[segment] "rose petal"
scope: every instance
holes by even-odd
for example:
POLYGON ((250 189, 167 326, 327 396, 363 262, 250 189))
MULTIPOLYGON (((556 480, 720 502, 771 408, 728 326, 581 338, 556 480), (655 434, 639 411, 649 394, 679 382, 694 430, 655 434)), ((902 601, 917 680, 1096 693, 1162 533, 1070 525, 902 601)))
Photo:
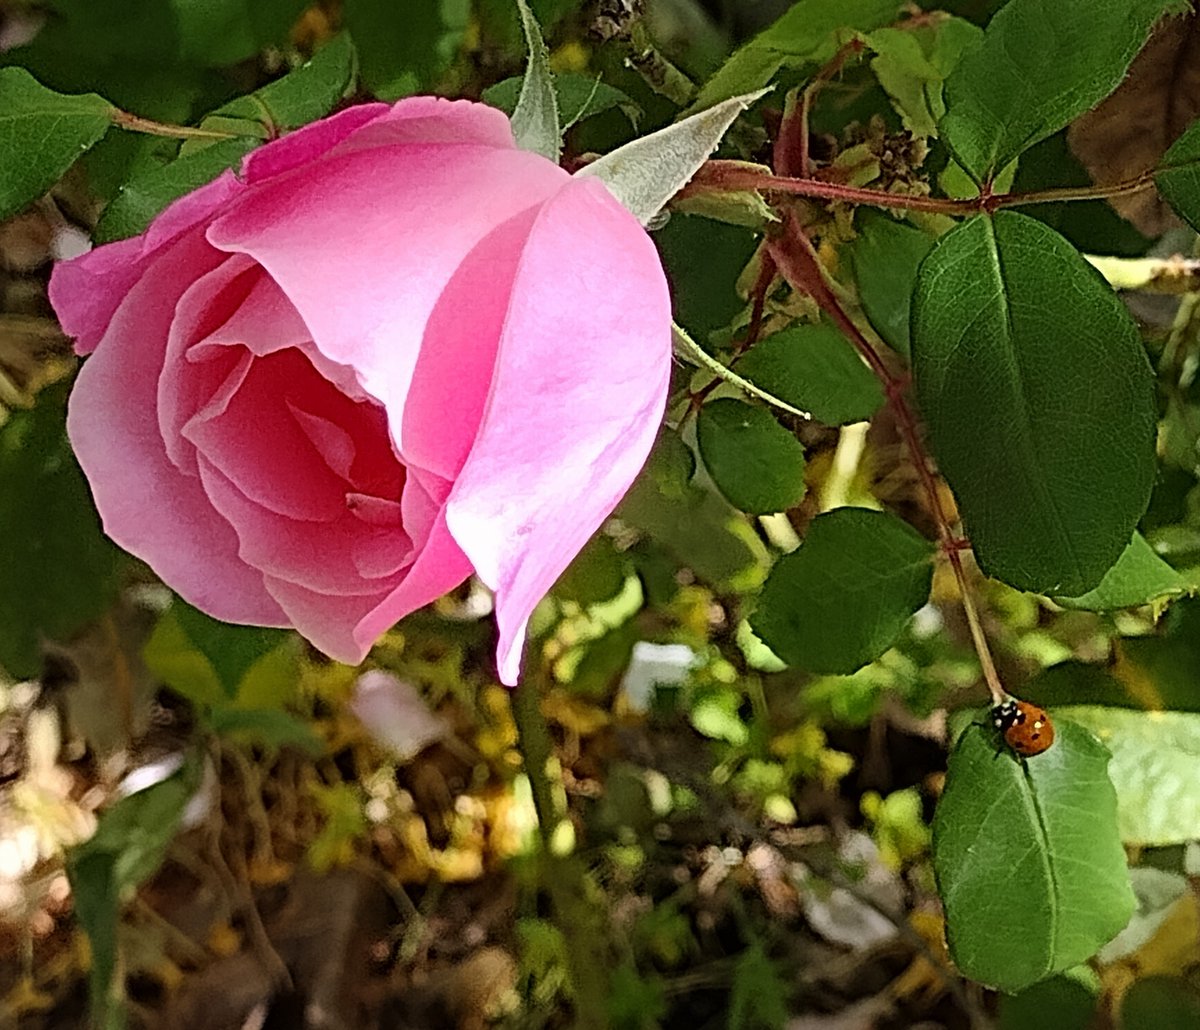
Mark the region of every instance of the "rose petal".
POLYGON ((363 387, 393 413, 393 440, 404 455, 399 419, 428 320, 446 284, 465 257, 499 224, 537 204, 569 181, 566 173, 543 158, 520 151, 461 144, 388 147, 328 158, 321 163, 319 175, 295 174, 246 191, 250 203, 235 203, 208 228, 209 240, 227 251, 248 253, 261 263, 296 306, 319 349, 333 361, 356 369, 363 387), (312 260, 312 240, 321 241, 322 261, 312 260), (383 198, 404 198, 404 203, 382 203, 383 198))
POLYGON ((660 426, 671 367, 670 304, 666 281, 654 246, 633 217, 596 180, 573 180, 544 206, 525 246, 497 359, 494 383, 479 436, 453 488, 447 507, 448 527, 482 579, 495 591, 501 680, 515 685, 526 623, 534 607, 615 506, 641 468, 660 426))
MULTIPOLYGON (((208 221, 214 212, 226 206, 243 188, 229 171, 209 183, 175 201, 156 217, 149 230, 140 236, 106 245, 69 261, 56 263, 52 272, 49 287, 49 298, 65 333, 76 338, 75 349, 79 355, 89 354, 95 349, 118 309, 134 286, 168 246, 189 230, 208 221)), ((188 282, 195 276, 183 275, 177 281, 188 282)))
POLYGON ((347 508, 339 519, 321 523, 291 519, 262 507, 237 488, 236 484, 202 456, 198 465, 208 498, 235 528, 239 541, 239 555, 248 563, 275 579, 330 595, 348 596, 372 594, 377 601, 397 585, 396 575, 411 558, 413 542, 401 526, 379 528, 364 524, 347 508))
MULTIPOLYGON (((230 622, 277 626, 287 624, 279 605, 266 593, 260 573, 246 566, 237 555, 238 539, 229 524, 211 507, 198 478, 181 474, 167 457, 156 415, 157 385, 169 326, 183 286, 227 258, 207 245, 201 232, 192 232, 161 247, 155 261, 122 299, 96 352, 82 367, 70 398, 67 427, 74 451, 89 481, 106 532, 118 545, 144 560, 187 601, 217 618, 230 622)), ((60 279, 60 289, 68 289, 71 279, 60 279)))
POLYGON ((386 103, 370 103, 350 107, 334 115, 308 124, 279 138, 252 152, 243 162, 242 179, 248 184, 254 184, 310 165, 364 126, 386 115, 391 109, 386 103))

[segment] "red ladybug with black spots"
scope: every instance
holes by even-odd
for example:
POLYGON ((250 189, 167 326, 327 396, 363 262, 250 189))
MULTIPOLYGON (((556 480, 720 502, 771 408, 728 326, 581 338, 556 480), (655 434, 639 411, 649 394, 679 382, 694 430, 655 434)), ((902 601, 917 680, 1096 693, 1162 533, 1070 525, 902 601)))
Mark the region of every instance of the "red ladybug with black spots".
POLYGON ((1000 731, 1009 748, 1020 757, 1029 758, 1045 752, 1053 743, 1055 736, 1054 727, 1046 711, 1030 702, 1009 697, 992 708, 993 725, 1000 731))

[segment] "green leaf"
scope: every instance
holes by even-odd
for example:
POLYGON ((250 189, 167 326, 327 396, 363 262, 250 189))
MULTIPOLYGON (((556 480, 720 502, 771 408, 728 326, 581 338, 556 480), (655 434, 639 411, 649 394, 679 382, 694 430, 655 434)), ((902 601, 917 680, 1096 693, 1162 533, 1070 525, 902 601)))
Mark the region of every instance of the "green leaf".
POLYGON ((736 507, 751 514, 765 514, 788 510, 802 499, 805 492, 803 447, 767 410, 732 398, 721 398, 704 405, 699 412, 697 430, 700 453, 706 467, 723 495, 736 507))
POLYGON ((810 672, 849 674, 883 654, 892 645, 914 612, 927 603, 932 580, 934 546, 901 520, 886 513, 847 507, 814 518, 802 547, 779 560, 770 573, 750 621, 754 632, 784 661, 810 672))
POLYGON ((742 358, 737 367, 740 374, 774 395, 801 409, 811 412, 813 418, 831 426, 868 420, 884 402, 882 387, 843 334, 831 325, 797 325, 761 340, 742 358))
POLYGON ((358 51, 364 85, 379 99, 391 100, 432 88, 450 65, 460 47, 470 19, 470 4, 464 0, 405 0, 402 13, 394 0, 345 0, 343 7, 343 24, 351 33, 358 51))
POLYGON ((745 309, 745 301, 738 295, 736 283, 758 247, 759 235, 744 227, 725 224, 700 216, 682 215, 673 211, 665 225, 651 235, 658 249, 670 286, 675 320, 698 340, 706 340, 715 331, 725 327, 745 309))
POLYGON ((990 181, 1021 152, 1054 133, 1104 98, 1119 84, 1133 58, 1145 42, 1153 24, 1168 8, 1179 6, 1175 0, 1011 0, 990 20, 981 45, 964 56, 946 82, 946 113, 940 125, 942 137, 961 164, 976 182, 990 181))
POLYGON ((887 214, 864 209, 858 212, 856 220, 859 235, 850 246, 850 258, 862 307, 873 327, 891 348, 907 358, 910 351, 910 307, 919 267, 934 245, 934 240, 926 233, 887 214))
POLYGON ((1083 728, 1059 719, 1054 746, 1028 761, 1014 758, 991 728, 972 723, 960 736, 950 756, 945 787, 933 823, 933 865, 945 911, 947 939, 954 962, 966 977, 1011 993, 1087 960, 1125 926, 1136 907, 1117 826, 1116 795, 1105 771, 1110 754, 1083 728))
POLYGON ((6 156, 0 170, 0 219, 8 218, 45 193, 79 157, 103 136, 109 127, 114 108, 97 94, 69 95, 57 93, 43 86, 23 68, 0 68, 0 152, 6 156))
POLYGON ((254 92, 229 102, 215 111, 213 115, 261 122, 273 131, 295 129, 325 116, 342 100, 353 92, 357 78, 357 53, 349 35, 341 32, 328 41, 303 65, 254 92))
POLYGON ((1056 602, 1063 607, 1096 611, 1107 611, 1144 605, 1191 592, 1192 588, 1188 580, 1159 557, 1140 533, 1135 533, 1132 541, 1094 589, 1083 595, 1071 598, 1055 597, 1056 602))
POLYGON ((958 500, 964 523, 981 568, 988 574, 1027 591, 1074 596, 1093 589, 1125 550, 1149 499, 1155 473, 1155 410, 1152 375, 1138 332, 1126 308, 1092 267, 1052 229, 1022 214, 1002 212, 965 221, 941 239, 921 266, 912 312, 913 363, 917 393, 935 456, 958 500))
POLYGON ((1195 229, 1200 230, 1200 120, 1192 123, 1168 150, 1160 162, 1155 174, 1155 183, 1161 195, 1181 217, 1195 229))
POLYGON ((1124 929, 1096 957, 1101 965, 1108 965, 1135 954, 1151 939, 1176 907, 1177 902, 1189 893, 1189 880, 1182 874, 1148 866, 1130 868, 1131 883, 1137 900, 1137 910, 1124 929))
POLYGON ((513 133, 518 147, 539 154, 556 163, 561 152, 562 140, 557 97, 549 63, 549 53, 536 20, 525 0, 516 0, 527 49, 527 64, 516 106, 511 117, 513 133))
POLYGON ((1137 979, 1121 999, 1119 1030, 1192 1030, 1200 1024, 1200 995, 1185 979, 1163 976, 1152 976, 1137 979))
POLYGON ((937 122, 946 111, 942 97, 943 83, 965 52, 978 44, 983 34, 977 26, 961 18, 934 15, 929 23, 907 28, 882 28, 867 35, 866 42, 875 53, 871 66, 882 87, 888 94, 905 128, 917 136, 937 136, 937 122))
POLYGON ((1054 977, 1034 985, 1015 995, 1000 996, 997 1026, 999 1030, 1089 1030, 1095 1017, 1099 992, 1098 985, 1084 982, 1082 978, 1067 974, 1054 977))
POLYGON ((236 166, 244 156, 258 145, 258 141, 250 138, 238 138, 221 141, 183 156, 161 167, 134 177, 121 187, 115 198, 106 206, 93 234, 94 241, 99 244, 137 235, 145 230, 156 215, 172 201, 202 186, 227 169, 236 166))
POLYGON ((1112 760, 1109 771, 1116 792, 1121 840, 1130 845, 1163 846, 1200 838, 1200 796, 1194 786, 1200 779, 1200 714, 1191 712, 1147 711, 1082 705, 1055 709, 1055 713, 1089 728, 1112 750, 1112 760))
POLYGON ((728 1030, 781 1030, 788 1021, 788 986, 781 975, 779 967, 767 954, 760 941, 756 940, 739 956, 733 971, 733 980, 729 1001, 728 1030))
POLYGON ((72 454, 64 430, 67 384, 62 384, 43 391, 34 410, 14 412, 0 431, 0 523, 5 537, 0 548, 0 664, 14 677, 32 677, 41 669, 41 639, 62 640, 107 609, 117 593, 120 552, 103 536, 86 482, 72 454))
POLYGON ((277 709, 248 709, 220 706, 210 712, 207 719, 210 729, 219 737, 275 749, 292 747, 314 757, 322 752, 322 742, 307 723, 288 713, 277 709))
POLYGON ((123 1025, 123 985, 114 982, 117 971, 117 928, 120 911, 127 895, 157 870, 179 826, 180 818, 199 781, 199 764, 188 761, 179 772, 154 785, 124 798, 103 814, 92 837, 69 853, 67 867, 76 915, 92 946, 90 976, 93 1025, 106 1029, 123 1025))
POLYGON ((739 94, 759 89, 769 83, 782 68, 799 69, 828 62, 841 45, 852 38, 855 30, 869 31, 896 20, 905 5, 897 0, 798 0, 775 23, 738 49, 733 55, 703 86, 691 110, 700 110, 739 94))
POLYGON ((143 656, 152 672, 179 693, 198 703, 211 705, 237 697, 249 672, 262 659, 290 639, 287 631, 226 624, 213 619, 177 598, 163 615, 144 650, 143 656))
MULTIPOLYGON (((574 73, 558 73, 553 76, 553 83, 564 131, 581 121, 615 108, 621 110, 635 128, 642 115, 642 109, 626 93, 596 78, 574 73)), ((515 109, 523 80, 517 76, 502 81, 483 91, 482 101, 502 110, 511 116, 515 109)))

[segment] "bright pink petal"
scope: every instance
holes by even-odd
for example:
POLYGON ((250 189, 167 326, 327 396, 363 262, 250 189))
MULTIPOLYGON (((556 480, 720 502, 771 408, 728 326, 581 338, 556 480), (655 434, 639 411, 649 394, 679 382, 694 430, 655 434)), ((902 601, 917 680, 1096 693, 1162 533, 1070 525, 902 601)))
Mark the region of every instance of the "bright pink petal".
POLYGON ((337 661, 352 665, 360 664, 374 644, 379 634, 369 640, 359 640, 354 627, 381 602, 377 594, 339 596, 317 591, 267 575, 265 579, 266 587, 287 614, 291 626, 321 652, 337 661))
POLYGON ((327 158, 320 163, 319 175, 294 174, 248 190, 245 203, 235 203, 209 227, 209 240, 224 250, 248 253, 263 265, 295 305, 319 349, 334 362, 355 368, 362 386, 393 414, 393 440, 404 455, 399 419, 429 318, 448 282, 467 255, 498 226, 557 192, 569 177, 546 159, 521 151, 469 144, 386 147, 327 158), (319 241, 321 260, 313 260, 314 241, 319 241))
POLYGON ((493 388, 478 438, 454 486, 447 507, 448 527, 482 579, 496 592, 500 678, 511 685, 517 680, 525 627, 531 611, 619 501, 643 465, 662 419, 671 364, 670 303, 665 277, 654 246, 633 217, 597 181, 584 179, 573 181, 544 206, 525 246, 497 359, 493 388))
POLYGON ((337 145, 373 121, 387 115, 390 109, 385 103, 372 103, 351 107, 329 117, 311 123, 285 135, 252 152, 243 162, 242 177, 247 184, 258 183, 306 166, 319 159, 337 145))
POLYGON ((261 574, 245 565, 237 555, 238 539, 229 524, 211 507, 198 478, 181 473, 168 458, 159 429, 156 407, 158 381, 171 320, 183 287, 227 258, 207 245, 201 232, 192 232, 160 248, 154 262, 124 297, 94 355, 82 366, 70 398, 67 426, 74 451, 89 481, 105 530, 119 545, 144 560, 188 602, 225 621, 263 625, 287 624, 279 605, 265 592, 261 574))

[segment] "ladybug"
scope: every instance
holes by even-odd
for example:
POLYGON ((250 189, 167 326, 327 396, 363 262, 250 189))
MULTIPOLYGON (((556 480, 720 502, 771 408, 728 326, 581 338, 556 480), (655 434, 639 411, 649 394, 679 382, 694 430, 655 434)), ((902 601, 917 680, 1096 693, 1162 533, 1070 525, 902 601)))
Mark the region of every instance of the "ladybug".
POLYGON ((1019 756, 1026 758, 1033 757, 1047 750, 1054 743, 1055 733, 1053 725, 1045 710, 1029 702, 1012 698, 1008 698, 993 707, 992 714, 993 724, 1001 732, 1008 747, 1019 756))

